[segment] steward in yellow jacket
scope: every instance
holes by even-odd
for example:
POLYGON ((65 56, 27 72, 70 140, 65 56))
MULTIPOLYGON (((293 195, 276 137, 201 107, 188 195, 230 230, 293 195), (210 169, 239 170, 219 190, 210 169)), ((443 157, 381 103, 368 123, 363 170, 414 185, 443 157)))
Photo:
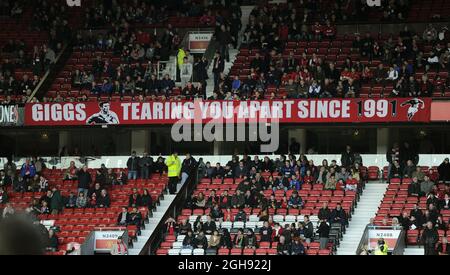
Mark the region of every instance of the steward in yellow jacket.
POLYGON ((170 194, 175 194, 177 185, 178 184, 181 170, 181 161, 179 157, 177 152, 175 152, 165 160, 165 163, 168 168, 168 173, 169 181, 168 185, 170 194))

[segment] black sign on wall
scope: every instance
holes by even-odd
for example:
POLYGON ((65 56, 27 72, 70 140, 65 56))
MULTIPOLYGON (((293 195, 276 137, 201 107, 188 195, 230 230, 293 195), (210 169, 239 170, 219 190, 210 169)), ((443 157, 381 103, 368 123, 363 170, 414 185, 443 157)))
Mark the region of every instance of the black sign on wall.
POLYGON ((20 107, 17 105, 0 105, 0 126, 19 126, 23 125, 24 117, 24 107, 20 107))

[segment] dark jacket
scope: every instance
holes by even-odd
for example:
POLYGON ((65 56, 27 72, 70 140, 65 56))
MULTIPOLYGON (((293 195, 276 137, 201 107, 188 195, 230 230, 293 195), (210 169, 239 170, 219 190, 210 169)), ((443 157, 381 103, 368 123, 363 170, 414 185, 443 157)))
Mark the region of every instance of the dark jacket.
POLYGON ((307 238, 312 238, 314 234, 314 227, 311 221, 309 221, 309 222, 305 224, 304 237, 307 238))
POLYGON ((97 206, 110 207, 110 200, 109 195, 105 195, 107 196, 102 197, 104 196, 99 196, 97 199, 96 204, 97 202, 97 206))
POLYGON ((131 171, 137 171, 139 166, 139 157, 130 157, 127 161, 127 168, 131 171))
POLYGON ((181 170, 182 174, 183 172, 188 174, 189 176, 193 170, 194 171, 195 168, 197 163, 195 159, 192 157, 189 159, 187 159, 183 160, 181 170))
POLYGON ((439 235, 437 229, 434 228, 432 229, 425 228, 423 231, 421 238, 421 241, 424 246, 431 247, 435 247, 435 246, 439 239, 439 235))
MULTIPOLYGON (((122 211, 118 216, 117 220, 117 224, 119 224, 121 222, 123 213, 122 211)), ((127 211, 126 216, 126 223, 128 224, 130 222, 131 218, 130 219, 130 215, 127 211)))
POLYGON ((89 172, 85 172, 82 170, 81 169, 78 173, 78 188, 90 189, 89 188, 89 187, 92 181, 91 174, 90 176, 89 172))
POLYGON ((199 236, 195 237, 197 238, 194 238, 192 243, 194 248, 198 248, 207 249, 208 245, 208 242, 206 237, 204 235, 203 238, 199 238, 199 236))
POLYGON ((351 152, 349 152, 346 151, 341 154, 341 165, 344 167, 348 167, 352 165, 353 165, 354 161, 354 153, 350 151, 351 152))
POLYGON ((63 200, 63 199, 59 190, 58 190, 54 192, 53 193, 50 203, 50 209, 52 210, 56 210, 61 211, 64 205, 63 200))
POLYGON ((438 166, 439 180, 442 181, 450 181, 450 163, 444 163, 444 162, 438 166))
POLYGON ((153 207, 153 201, 151 196, 149 195, 142 195, 141 198, 141 202, 140 200, 139 206, 148 207, 146 208, 152 209, 153 207))
POLYGON ((319 227, 317 231, 317 232, 321 238, 328 238, 329 236, 330 226, 325 222, 321 222, 323 223, 320 223, 319 227))
POLYGON ((138 194, 135 198, 132 193, 129 197, 129 202, 128 206, 131 207, 136 206, 140 206, 141 204, 141 196, 138 194))

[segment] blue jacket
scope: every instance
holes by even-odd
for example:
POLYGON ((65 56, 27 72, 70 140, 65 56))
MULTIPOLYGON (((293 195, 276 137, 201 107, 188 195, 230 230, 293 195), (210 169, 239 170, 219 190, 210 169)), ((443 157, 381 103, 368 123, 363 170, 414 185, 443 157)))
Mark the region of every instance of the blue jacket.
MULTIPOLYGON (((36 169, 34 165, 30 163, 28 167, 29 173, 30 171, 29 175, 30 177, 34 177, 36 174, 36 169)), ((23 178, 26 174, 27 169, 27 165, 28 164, 24 163, 21 168, 21 175, 23 178)))

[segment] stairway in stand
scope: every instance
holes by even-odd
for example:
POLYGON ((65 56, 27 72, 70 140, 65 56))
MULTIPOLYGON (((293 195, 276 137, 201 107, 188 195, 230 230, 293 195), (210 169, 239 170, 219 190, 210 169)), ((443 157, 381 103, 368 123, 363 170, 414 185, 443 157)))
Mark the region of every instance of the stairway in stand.
POLYGON ((365 230, 366 225, 369 223, 370 218, 374 217, 377 211, 381 201, 387 188, 387 184, 371 182, 366 184, 364 191, 357 206, 344 236, 337 250, 337 255, 356 255, 357 249, 365 230))

